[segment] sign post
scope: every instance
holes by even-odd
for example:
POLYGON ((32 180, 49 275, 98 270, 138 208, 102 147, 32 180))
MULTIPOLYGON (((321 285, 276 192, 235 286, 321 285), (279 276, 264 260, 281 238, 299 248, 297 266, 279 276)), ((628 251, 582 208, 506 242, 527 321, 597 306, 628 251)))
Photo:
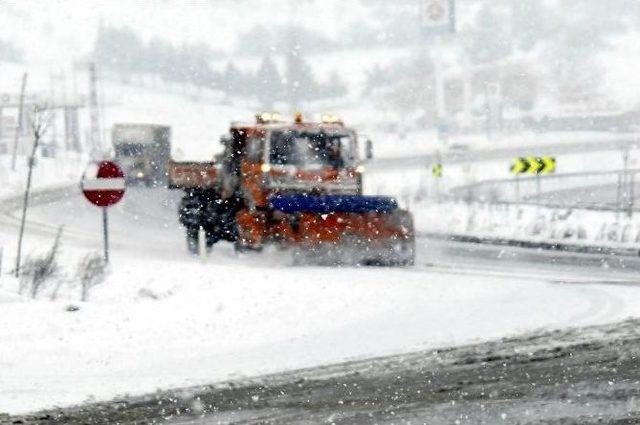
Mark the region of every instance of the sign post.
POLYGON ((441 163, 437 163, 432 165, 432 173, 433 177, 438 178, 442 178, 443 174, 443 167, 441 163))
POLYGON ((533 156, 523 157, 515 158, 510 167, 510 172, 515 175, 515 202, 520 203, 520 197, 519 176, 526 173, 533 174, 535 177, 536 189, 536 203, 539 205, 541 201, 541 184, 540 175, 555 173, 556 169, 556 160, 554 157, 546 156, 541 157, 533 156))
POLYGON ((81 188, 86 199, 91 203, 102 208, 104 252, 104 258, 106 264, 109 260, 108 219, 108 207, 117 203, 121 200, 125 192, 125 175, 116 163, 109 161, 99 161, 90 163, 82 177, 81 188))
POLYGON ((102 210, 103 214, 103 230, 104 252, 104 257, 105 263, 109 263, 109 252, 108 229, 108 217, 107 208, 103 206, 102 210))

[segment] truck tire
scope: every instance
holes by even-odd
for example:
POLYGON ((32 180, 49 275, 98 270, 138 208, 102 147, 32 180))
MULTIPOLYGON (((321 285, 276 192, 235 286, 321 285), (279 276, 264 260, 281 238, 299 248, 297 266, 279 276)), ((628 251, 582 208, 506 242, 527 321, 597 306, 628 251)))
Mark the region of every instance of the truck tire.
POLYGON ((403 250, 405 254, 401 260, 400 263, 401 266, 415 266, 415 237, 411 237, 403 242, 403 250))
POLYGON ((263 251, 263 246, 252 247, 252 246, 245 244, 244 244, 239 238, 234 241, 234 249, 236 253, 254 252, 258 252, 258 253, 263 251))
POLYGON ((214 244, 216 243, 220 240, 220 236, 219 233, 212 229, 205 229, 206 246, 207 250, 211 250, 214 244))
POLYGON ((405 266, 411 266, 415 265, 416 246, 415 239, 415 230, 413 216, 407 211, 400 211, 400 225, 408 230, 407 238, 402 241, 400 257, 400 265, 405 266))
POLYGON ((199 229, 197 228, 188 227, 186 230, 186 239, 188 252, 193 255, 199 255, 199 250, 198 235, 199 229))

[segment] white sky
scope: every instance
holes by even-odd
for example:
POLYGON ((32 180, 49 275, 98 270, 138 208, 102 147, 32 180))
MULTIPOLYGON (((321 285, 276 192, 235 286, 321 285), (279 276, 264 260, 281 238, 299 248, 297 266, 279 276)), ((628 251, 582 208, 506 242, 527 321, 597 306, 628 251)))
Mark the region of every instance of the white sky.
POLYGON ((205 42, 216 48, 228 50, 235 41, 236 37, 258 23, 266 25, 287 23, 292 15, 298 24, 320 30, 330 36, 360 15, 361 7, 359 1, 329 0, 300 0, 293 2, 285 0, 221 0, 217 2, 204 0, 111 0, 11 0, 0 3, 0 27, 5 38, 11 37, 27 52, 28 60, 37 59, 54 63, 60 60, 88 53, 93 45, 97 28, 101 21, 109 25, 131 27, 146 39, 157 36, 178 44, 185 42, 205 42))

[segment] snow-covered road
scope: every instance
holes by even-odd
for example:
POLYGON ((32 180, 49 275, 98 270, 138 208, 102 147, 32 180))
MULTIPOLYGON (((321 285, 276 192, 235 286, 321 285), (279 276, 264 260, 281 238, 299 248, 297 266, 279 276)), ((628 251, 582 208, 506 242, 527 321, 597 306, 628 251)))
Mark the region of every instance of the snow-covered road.
MULTIPOLYGON (((0 403, 0 411, 23 412, 50 406, 78 403, 91 397, 103 399, 126 393, 137 394, 164 388, 205 384, 241 375, 254 375, 334 362, 497 338, 535 329, 603 323, 640 315, 640 291, 632 269, 640 268, 640 262, 630 260, 623 268, 602 268, 600 258, 457 244, 420 239, 416 267, 407 269, 291 267, 288 254, 275 251, 237 257, 230 246, 219 245, 205 262, 186 255, 182 231, 176 224, 176 192, 131 188, 123 203, 111 210, 112 270, 106 282, 94 290, 90 303, 79 304, 72 288, 55 302, 46 300, 28 301, 11 292, 13 281, 6 276, 0 283, 0 403), (68 313, 65 308, 71 301, 82 309, 68 313)), ((90 205, 74 189, 65 196, 45 198, 30 211, 25 251, 50 243, 58 226, 64 224, 63 253, 64 263, 73 265, 88 250, 97 250, 101 247, 100 210, 90 205)), ((14 210, 7 206, 0 216, 0 242, 12 253, 17 223, 14 210)))

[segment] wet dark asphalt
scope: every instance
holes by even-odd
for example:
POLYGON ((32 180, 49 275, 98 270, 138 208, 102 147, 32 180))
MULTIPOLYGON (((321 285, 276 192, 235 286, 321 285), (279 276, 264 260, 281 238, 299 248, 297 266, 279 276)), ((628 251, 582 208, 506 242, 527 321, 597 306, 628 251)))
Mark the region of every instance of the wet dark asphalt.
POLYGON ((629 320, 620 324, 533 334, 492 342, 347 363, 263 377, 258 379, 158 393, 144 397, 90 405, 64 410, 53 410, 26 417, 5 418, 2 424, 152 424, 156 423, 185 424, 423 424, 640 424, 640 320, 629 320))

